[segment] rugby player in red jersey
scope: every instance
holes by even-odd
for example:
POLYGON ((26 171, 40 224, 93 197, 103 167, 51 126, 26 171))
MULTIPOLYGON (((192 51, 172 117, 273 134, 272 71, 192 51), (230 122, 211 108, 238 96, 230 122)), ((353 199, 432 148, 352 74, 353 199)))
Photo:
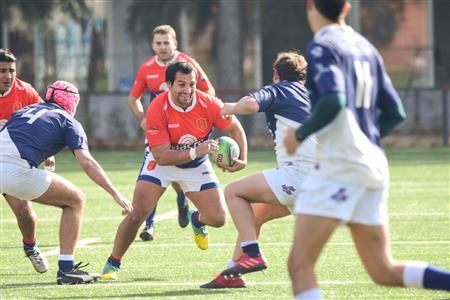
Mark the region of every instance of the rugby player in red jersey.
POLYGON ((187 62, 180 61, 168 66, 166 73, 166 81, 170 90, 161 94, 151 103, 146 115, 147 120, 146 131, 150 149, 146 154, 134 192, 133 203, 134 210, 126 216, 119 226, 116 235, 112 252, 105 266, 101 279, 110 280, 117 280, 117 273, 120 269, 121 259, 133 241, 140 225, 172 182, 177 182, 181 187, 186 195, 199 210, 189 210, 189 217, 194 233, 194 239, 198 247, 203 250, 207 250, 209 241, 206 226, 220 227, 224 225, 226 217, 224 196, 207 155, 218 148, 217 142, 210 138, 211 132, 214 127, 222 130, 236 140, 240 148, 240 155, 231 166, 222 167, 227 171, 234 172, 243 169, 247 162, 247 152, 246 135, 237 118, 230 116, 222 116, 220 112, 223 104, 220 100, 196 89, 196 73, 194 68, 187 62))
MULTIPOLYGON (((2 129, 14 112, 26 106, 42 102, 38 94, 32 86, 16 77, 16 58, 10 50, 6 49, 0 49, 0 129, 2 129)), ((22 237, 24 252, 31 262, 35 270, 40 273, 45 273, 48 269, 48 262, 46 258, 40 254, 37 244, 35 235, 36 219, 36 214, 32 207, 31 202, 27 201, 23 201, 13 196, 4 194, 5 199, 15 215, 22 237)), ((48 164, 54 164, 53 157, 46 162, 48 164)))
MULTIPOLYGON (((215 97, 215 91, 205 72, 195 60, 187 55, 177 50, 177 42, 175 30, 169 25, 160 25, 155 28, 152 33, 152 49, 156 54, 142 64, 137 73, 132 89, 128 98, 128 104, 131 110, 138 120, 141 127, 145 131, 145 118, 144 109, 141 101, 143 95, 146 91, 150 93, 152 99, 162 92, 166 91, 168 87, 165 80, 165 72, 168 64, 178 61, 187 61, 195 68, 197 76, 196 80, 198 89, 215 97)), ((186 197, 176 182, 173 186, 177 194, 178 214, 179 225, 183 228, 187 226, 189 221, 187 214, 189 209, 186 197)), ((144 228, 140 235, 141 239, 145 241, 149 241, 153 240, 154 234, 154 219, 156 211, 156 207, 148 217, 144 228)))

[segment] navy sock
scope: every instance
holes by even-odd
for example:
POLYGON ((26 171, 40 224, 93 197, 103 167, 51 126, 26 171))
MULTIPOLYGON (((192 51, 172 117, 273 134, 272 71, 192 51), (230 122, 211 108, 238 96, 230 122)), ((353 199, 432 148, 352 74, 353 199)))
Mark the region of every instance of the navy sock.
POLYGON ((59 260, 58 262, 59 270, 65 273, 69 272, 73 269, 74 265, 74 261, 72 260, 59 260))
POLYGON ((28 251, 33 250, 36 246, 36 240, 24 240, 23 238, 23 247, 24 251, 28 251))
POLYGON ((423 285, 425 289, 440 290, 450 291, 450 272, 446 270, 438 268, 434 266, 428 266, 425 270, 423 281, 423 285))
POLYGON ((257 243, 253 243, 242 247, 244 253, 251 257, 259 257, 260 255, 259 244, 257 243))
POLYGON ((146 220, 146 225, 147 227, 151 227, 153 225, 156 212, 157 205, 156 207, 155 205, 155 207, 151 213, 146 220))
POLYGON ((115 257, 111 255, 108 259, 108 263, 109 263, 113 266, 117 268, 120 268, 121 264, 121 259, 115 257))
POLYGON ((199 228, 205 225, 205 224, 200 221, 199 218, 199 213, 200 212, 196 211, 192 214, 192 223, 195 227, 199 228))
POLYGON ((182 207, 187 205, 187 199, 183 193, 177 193, 177 203, 178 207, 182 207))

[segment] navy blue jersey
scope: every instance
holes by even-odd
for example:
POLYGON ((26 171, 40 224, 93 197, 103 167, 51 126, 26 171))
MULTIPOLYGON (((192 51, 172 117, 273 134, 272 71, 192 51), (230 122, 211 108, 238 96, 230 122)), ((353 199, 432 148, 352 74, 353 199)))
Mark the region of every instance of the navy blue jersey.
POLYGON ((31 166, 37 167, 42 162, 49 157, 54 155, 60 151, 66 146, 73 151, 77 149, 88 149, 87 142, 87 138, 81 124, 56 104, 42 103, 28 106, 14 113, 11 119, 6 125, 9 135, 19 151, 21 158, 27 160, 31 166))
POLYGON ((282 117, 295 122, 295 123, 302 124, 310 117, 310 103, 308 94, 306 88, 301 84, 297 82, 292 82, 284 80, 280 82, 269 85, 247 95, 253 98, 259 103, 259 112, 265 112, 268 127, 274 140, 276 139, 277 131, 277 118, 282 117))
POLYGON ((299 128, 310 116, 310 106, 309 97, 306 88, 298 82, 282 81, 264 87, 247 95, 256 100, 259 105, 259 111, 265 113, 266 117, 267 125, 272 135, 275 145, 275 150, 277 162, 279 166, 287 164, 298 164, 302 165, 304 161, 313 161, 316 143, 314 139, 308 139, 300 151, 294 156, 288 155, 283 142, 287 127, 299 128))
POLYGON ((345 93, 347 100, 347 107, 352 113, 361 130, 373 144, 380 146, 380 130, 378 118, 379 111, 388 111, 396 108, 401 101, 385 71, 382 59, 375 47, 371 44, 361 35, 348 26, 330 25, 323 28, 315 34, 314 39, 309 45, 307 53, 308 69, 307 87, 310 92, 312 108, 320 98, 328 93, 339 92, 345 93))

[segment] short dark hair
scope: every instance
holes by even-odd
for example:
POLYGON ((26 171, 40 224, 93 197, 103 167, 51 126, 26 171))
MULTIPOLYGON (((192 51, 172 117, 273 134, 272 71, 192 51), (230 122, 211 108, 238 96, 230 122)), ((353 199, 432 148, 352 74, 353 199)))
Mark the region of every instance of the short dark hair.
POLYGON ((339 17, 343 10, 346 0, 314 0, 315 5, 320 14, 324 17, 332 21, 337 21, 339 17))
POLYGON ((278 53, 277 57, 273 64, 273 69, 277 71, 280 80, 286 80, 294 82, 297 82, 306 80, 307 68, 307 63, 305 58, 300 54, 296 51, 290 50, 292 51, 287 51, 278 53))
POLYGON ((11 63, 16 62, 16 58, 12 52, 9 49, 5 48, 0 48, 0 62, 6 62, 11 63))
POLYGON ((185 61, 178 61, 169 65, 168 66, 166 70, 165 77, 166 82, 170 82, 172 84, 174 83, 177 71, 183 74, 190 74, 193 72, 196 76, 196 72, 193 66, 189 63, 185 61))

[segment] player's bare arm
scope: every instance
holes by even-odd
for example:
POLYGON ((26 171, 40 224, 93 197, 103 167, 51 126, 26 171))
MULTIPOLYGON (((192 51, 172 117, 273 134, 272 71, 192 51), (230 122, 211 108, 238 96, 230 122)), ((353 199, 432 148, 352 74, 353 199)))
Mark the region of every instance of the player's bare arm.
POLYGON ((92 156, 88 150, 82 149, 78 149, 73 152, 80 166, 83 170, 95 183, 101 187, 110 194, 117 203, 127 212, 131 212, 133 208, 131 203, 114 187, 101 166, 99 164, 92 156))
POLYGON ((247 141, 245 132, 237 118, 233 118, 232 122, 228 127, 222 130, 225 132, 238 143, 240 149, 240 153, 239 158, 235 159, 233 164, 230 166, 224 166, 223 170, 230 172, 235 172, 241 170, 245 168, 247 164, 247 141))
POLYGON ((258 102, 254 98, 247 96, 245 96, 235 103, 224 103, 224 105, 221 110, 221 115, 233 115, 231 114, 240 115, 250 115, 258 112, 259 110, 259 106, 258 102))
MULTIPOLYGON (((191 149, 183 150, 173 150, 170 148, 170 144, 163 144, 152 147, 151 151, 157 163, 162 166, 173 165, 178 165, 182 164, 187 163, 193 160, 191 156, 191 149)), ((202 143, 195 148, 195 157, 198 158, 211 153, 218 149, 218 145, 216 141, 211 139, 202 143)))
POLYGON ((142 129, 145 130, 145 124, 146 126, 145 118, 145 114, 143 106, 141 100, 142 96, 140 97, 134 97, 130 95, 129 94, 128 101, 128 105, 130 109, 133 113, 137 119, 142 129))

